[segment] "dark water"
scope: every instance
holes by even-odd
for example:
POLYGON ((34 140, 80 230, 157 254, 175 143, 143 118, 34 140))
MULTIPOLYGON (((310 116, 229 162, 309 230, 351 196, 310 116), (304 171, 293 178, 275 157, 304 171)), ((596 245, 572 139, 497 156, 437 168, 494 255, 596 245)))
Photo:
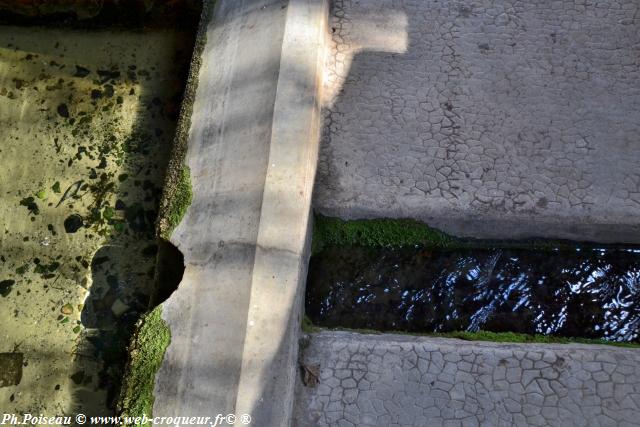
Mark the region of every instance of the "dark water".
POLYGON ((433 251, 420 248, 378 249, 351 247, 338 247, 325 250, 311 259, 306 295, 306 313, 316 325, 328 327, 363 328, 385 331, 442 332, 455 330, 513 332, 571 337, 600 338, 616 341, 639 341, 640 327, 640 250, 598 249, 535 251, 505 249, 433 251))

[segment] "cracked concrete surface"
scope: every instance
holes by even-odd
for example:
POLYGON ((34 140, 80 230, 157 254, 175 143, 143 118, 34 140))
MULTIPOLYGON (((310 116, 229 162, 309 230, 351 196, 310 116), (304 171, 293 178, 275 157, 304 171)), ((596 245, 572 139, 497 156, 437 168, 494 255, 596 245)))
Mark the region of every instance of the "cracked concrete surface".
POLYGON ((331 50, 326 66, 324 128, 314 205, 319 212, 346 218, 367 217, 414 217, 453 234, 485 238, 553 237, 610 242, 640 242, 640 157, 638 149, 640 122, 640 3, 634 0, 584 1, 463 0, 452 2, 413 0, 334 0, 330 16, 331 50))
POLYGON ((343 332, 323 332, 311 335, 301 355, 302 364, 312 369, 319 366, 318 383, 311 387, 298 383, 295 426, 419 426, 432 425, 455 426, 516 426, 636 426, 640 417, 640 354, 639 350, 602 346, 519 344, 503 344, 395 335, 365 335, 343 332))

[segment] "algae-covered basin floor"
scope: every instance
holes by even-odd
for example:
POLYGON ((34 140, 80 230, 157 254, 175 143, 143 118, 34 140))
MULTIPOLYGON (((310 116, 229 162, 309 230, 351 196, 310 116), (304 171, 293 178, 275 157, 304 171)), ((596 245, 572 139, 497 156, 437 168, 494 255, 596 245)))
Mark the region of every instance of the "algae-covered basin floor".
POLYGON ((0 353, 11 355, 0 358, 0 377, 8 379, 0 385, 0 407, 3 412, 54 415, 79 412, 105 414, 112 408, 123 366, 131 327, 147 305, 155 266, 154 222, 182 95, 183 75, 191 54, 191 35, 169 30, 128 31, 90 30, 4 26, 0 28, 0 308, 0 353), (21 372, 15 372, 18 358, 21 362, 21 372))
POLYGON ((465 330, 475 332, 481 330, 637 342, 640 335, 640 251, 633 249, 590 249, 580 248, 556 250, 491 249, 431 250, 417 246, 400 248, 328 247, 311 258, 306 295, 306 313, 319 326, 427 333, 465 330))

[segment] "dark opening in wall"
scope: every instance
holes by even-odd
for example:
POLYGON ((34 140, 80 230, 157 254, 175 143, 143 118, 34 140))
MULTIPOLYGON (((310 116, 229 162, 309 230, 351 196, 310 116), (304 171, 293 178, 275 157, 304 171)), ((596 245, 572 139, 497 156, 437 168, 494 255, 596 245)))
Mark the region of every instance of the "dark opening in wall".
POLYGON ((178 287, 182 279, 185 270, 184 257, 181 251, 171 243, 163 239, 159 239, 155 280, 155 286, 151 297, 150 306, 154 307, 166 301, 170 296, 178 287))

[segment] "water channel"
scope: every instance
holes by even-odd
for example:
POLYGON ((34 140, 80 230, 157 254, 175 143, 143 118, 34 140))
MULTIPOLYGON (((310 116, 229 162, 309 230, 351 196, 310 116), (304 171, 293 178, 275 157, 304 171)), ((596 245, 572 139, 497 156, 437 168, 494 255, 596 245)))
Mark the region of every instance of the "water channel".
POLYGON ((539 250, 497 249, 431 250, 419 247, 387 248, 339 247, 326 248, 311 259, 306 295, 306 314, 319 326, 427 333, 457 331, 474 331, 512 332, 586 338, 594 338, 625 342, 638 341, 640 336, 640 249, 584 248, 539 250))

